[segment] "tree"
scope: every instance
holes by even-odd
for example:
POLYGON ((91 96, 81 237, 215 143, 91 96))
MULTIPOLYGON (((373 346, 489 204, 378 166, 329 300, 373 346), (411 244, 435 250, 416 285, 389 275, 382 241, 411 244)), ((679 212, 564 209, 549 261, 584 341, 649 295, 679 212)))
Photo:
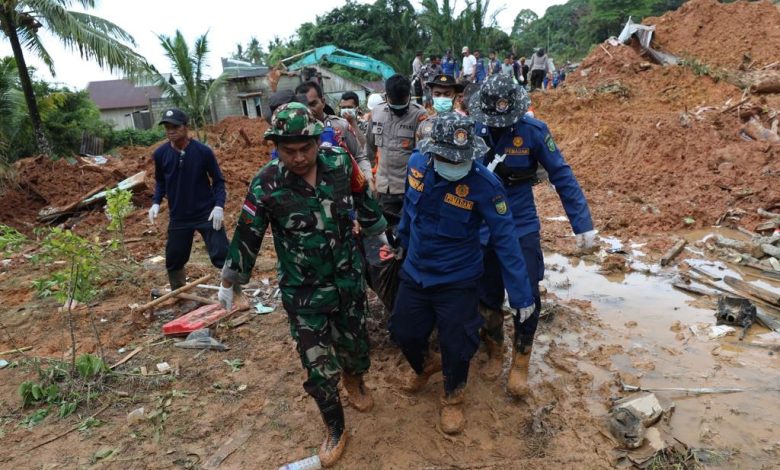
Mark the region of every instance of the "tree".
POLYGON ((156 83, 163 91, 163 95, 172 99, 175 105, 189 115, 194 128, 200 137, 199 127, 205 123, 214 92, 225 78, 224 74, 212 80, 207 80, 204 76, 204 68, 206 64, 206 57, 209 51, 207 32, 197 38, 191 51, 181 32, 177 30, 174 36, 158 35, 162 46, 180 85, 171 84, 164 76, 158 73, 156 75, 156 83))
POLYGON ((3 168, 11 159, 9 149, 19 128, 22 117, 20 111, 21 94, 20 92, 18 74, 15 61, 11 56, 0 59, 0 175, 3 168))
POLYGON ((514 21, 511 33, 512 36, 518 36, 525 32, 531 24, 539 19, 538 15, 533 11, 529 9, 524 9, 519 12, 514 21))
POLYGON ((253 36, 245 47, 240 43, 236 43, 236 52, 232 53, 232 58, 252 63, 253 64, 262 64, 266 62, 267 56, 264 52, 262 46, 257 38, 253 36))
POLYGON ((131 72, 139 71, 146 60, 130 48, 136 45, 131 35, 112 22, 89 14, 68 9, 75 3, 86 9, 95 8, 95 0, 3 0, 0 4, 0 30, 8 39, 12 48, 23 93, 30 117, 39 151, 51 154, 34 93, 32 81, 24 53, 24 49, 40 58, 49 69, 52 75, 55 75, 54 65, 51 57, 45 48, 39 33, 44 30, 61 41, 66 48, 77 50, 82 58, 96 61, 100 67, 106 67, 111 71, 117 70, 131 72))

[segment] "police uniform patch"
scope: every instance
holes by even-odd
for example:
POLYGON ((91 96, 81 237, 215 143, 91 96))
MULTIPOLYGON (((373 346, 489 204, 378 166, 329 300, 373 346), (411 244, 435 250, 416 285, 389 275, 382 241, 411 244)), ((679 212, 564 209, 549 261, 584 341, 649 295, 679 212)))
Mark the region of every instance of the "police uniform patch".
POLYGON ((550 133, 545 138, 545 143, 547 147, 550 152, 555 152, 556 150, 556 146, 550 133))
POLYGON ((453 135, 453 142, 455 145, 462 146, 468 143, 468 131, 465 129, 459 128, 461 129, 456 129, 453 135))
POLYGON ((418 170, 414 168, 410 168, 410 172, 412 176, 418 179, 423 179, 424 175, 418 170))
POLYGON ((513 139, 513 146, 516 147, 522 147, 524 141, 523 141, 522 137, 518 136, 515 136, 513 139))
POLYGON ((457 196, 449 193, 448 192, 445 196, 444 202, 452 205, 459 208, 467 210, 472 210, 473 208, 474 202, 457 196))
POLYGON ((502 199, 502 200, 495 203, 496 212, 500 215, 504 215, 506 214, 508 209, 506 201, 502 199))
POLYGON ((469 194, 469 189, 468 185, 462 184, 456 186, 455 192, 457 196, 464 198, 469 194))
POLYGON ((410 175, 408 177, 408 182, 410 186, 411 187, 417 191, 422 192, 424 187, 424 183, 410 175))

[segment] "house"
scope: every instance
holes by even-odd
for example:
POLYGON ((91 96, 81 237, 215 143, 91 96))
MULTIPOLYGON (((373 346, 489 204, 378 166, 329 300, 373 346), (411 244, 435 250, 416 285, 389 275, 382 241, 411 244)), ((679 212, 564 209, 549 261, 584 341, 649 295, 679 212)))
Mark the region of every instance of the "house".
POLYGON ((101 115, 101 120, 113 123, 116 129, 150 129, 155 123, 154 108, 159 108, 162 101, 162 90, 155 86, 137 86, 132 81, 125 79, 110 80, 89 82, 86 89, 91 99, 97 106, 101 115))
POLYGON ((228 116, 246 116, 251 118, 264 117, 269 112, 268 107, 264 105, 263 99, 268 97, 272 93, 267 78, 269 71, 268 67, 238 60, 222 58, 222 67, 225 78, 223 82, 213 95, 211 105, 211 114, 212 122, 218 122, 228 116))

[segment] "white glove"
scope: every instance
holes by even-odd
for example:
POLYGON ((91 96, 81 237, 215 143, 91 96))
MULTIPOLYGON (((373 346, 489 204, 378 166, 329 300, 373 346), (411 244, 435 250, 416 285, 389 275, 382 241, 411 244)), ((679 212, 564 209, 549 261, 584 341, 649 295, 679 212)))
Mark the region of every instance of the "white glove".
POLYGON ((218 299, 220 304, 229 312, 232 311, 234 294, 233 287, 224 287, 221 283, 218 293, 218 299))
POLYGON ((577 248, 586 250, 594 247, 595 246, 597 231, 595 230, 592 230, 582 233, 576 235, 575 239, 577 248))
POLYGON ((215 206, 207 220, 212 221, 213 228, 216 232, 221 229, 224 218, 224 209, 218 206, 215 206))
POLYGON ((518 318, 520 323, 524 323, 533 313, 535 309, 535 303, 526 307, 518 308, 513 311, 514 315, 518 318))
POLYGON ((148 216, 150 223, 154 224, 155 220, 159 213, 160 208, 160 204, 153 204, 149 210, 148 212, 148 216))

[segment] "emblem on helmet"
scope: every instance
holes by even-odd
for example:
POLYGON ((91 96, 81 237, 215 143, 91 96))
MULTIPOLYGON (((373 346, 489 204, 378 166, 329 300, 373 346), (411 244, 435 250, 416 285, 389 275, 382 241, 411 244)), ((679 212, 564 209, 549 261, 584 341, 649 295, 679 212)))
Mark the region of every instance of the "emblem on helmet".
POLYGON ((509 108, 509 101, 503 98, 499 99, 496 103, 496 110, 501 113, 502 113, 506 112, 509 108))
POLYGON ((453 135, 453 142, 455 145, 462 146, 468 144, 468 130, 460 128, 456 129, 453 135))

